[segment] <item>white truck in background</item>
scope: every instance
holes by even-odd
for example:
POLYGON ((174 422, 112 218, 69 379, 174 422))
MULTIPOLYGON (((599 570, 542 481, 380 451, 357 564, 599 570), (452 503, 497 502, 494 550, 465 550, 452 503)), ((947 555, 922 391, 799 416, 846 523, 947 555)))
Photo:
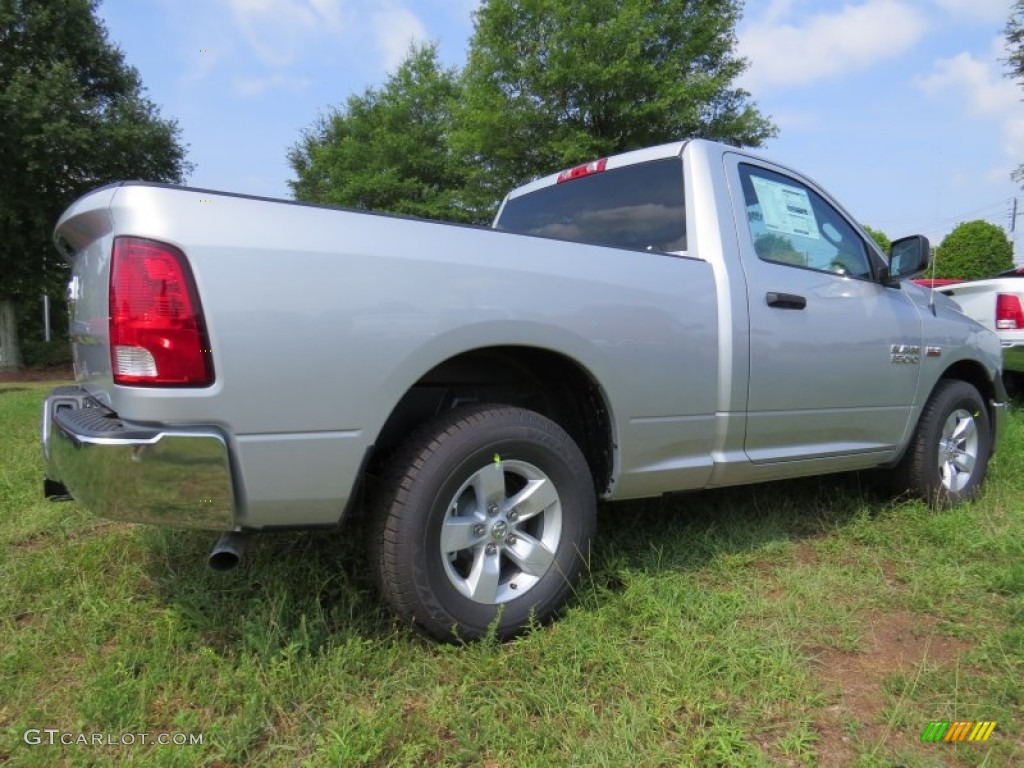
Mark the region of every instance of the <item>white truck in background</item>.
POLYGON ((1020 390, 1020 379, 1024 377, 1024 267, 1016 267, 985 279, 961 282, 935 289, 941 293, 950 297, 958 304, 966 315, 996 332, 1000 340, 1003 358, 1003 372, 1008 384, 1013 384, 1015 390, 1020 390))

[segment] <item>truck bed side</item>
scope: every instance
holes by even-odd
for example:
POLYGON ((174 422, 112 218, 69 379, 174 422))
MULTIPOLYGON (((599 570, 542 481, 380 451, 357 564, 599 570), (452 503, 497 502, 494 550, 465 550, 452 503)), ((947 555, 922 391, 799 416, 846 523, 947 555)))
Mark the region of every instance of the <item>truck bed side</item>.
POLYGON ((633 495, 649 495, 674 487, 700 487, 708 474, 718 385, 716 291, 710 265, 685 257, 599 247, 486 230, 157 185, 125 184, 84 198, 59 222, 58 233, 76 253, 73 274, 81 297, 72 318, 79 382, 129 424, 212 425, 224 433, 238 477, 236 523, 242 527, 329 524, 339 520, 365 458, 397 405, 416 385, 443 386, 431 374, 440 364, 483 349, 531 348, 564 357, 599 383, 619 458, 608 483, 608 496, 621 484, 633 495), (110 372, 106 284, 113 238, 121 235, 153 239, 179 248, 190 262, 206 317, 217 381, 205 389, 169 389, 114 386, 110 372))

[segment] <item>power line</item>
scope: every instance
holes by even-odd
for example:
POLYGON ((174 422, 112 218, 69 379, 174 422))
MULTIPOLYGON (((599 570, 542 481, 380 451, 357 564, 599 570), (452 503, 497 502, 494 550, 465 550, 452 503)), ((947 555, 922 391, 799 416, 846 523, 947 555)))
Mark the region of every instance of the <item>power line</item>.
POLYGON ((1002 201, 991 203, 985 206, 966 212, 951 216, 938 217, 933 219, 927 223, 931 226, 935 226, 946 225, 954 222, 959 223, 966 221, 971 217, 977 217, 983 214, 990 216, 994 216, 1008 205, 1009 200, 1002 200, 1002 201))
MULTIPOLYGON (((917 226, 912 227, 907 230, 921 232, 937 230, 953 223, 959 223, 976 218, 990 218, 1001 217, 1007 206, 1012 204, 1012 199, 1004 199, 999 201, 995 201, 975 209, 950 216, 942 216, 929 219, 923 222, 919 222, 917 226)), ((902 218, 887 218, 879 219, 875 218, 871 226, 884 226, 888 223, 901 223, 906 220, 902 218)))

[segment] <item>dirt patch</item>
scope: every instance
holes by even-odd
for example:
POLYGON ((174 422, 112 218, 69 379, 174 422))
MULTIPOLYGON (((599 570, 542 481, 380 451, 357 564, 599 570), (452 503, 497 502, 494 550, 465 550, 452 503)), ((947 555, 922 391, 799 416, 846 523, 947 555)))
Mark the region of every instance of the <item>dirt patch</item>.
POLYGON ((812 651, 823 689, 830 698, 830 703, 814 725, 819 737, 818 744, 820 764, 824 766, 843 766, 852 764, 856 755, 855 745, 847 727, 852 722, 858 723, 857 741, 879 744, 887 739, 886 726, 878 721, 884 706, 883 680, 891 675, 901 672, 911 674, 922 665, 947 667, 971 647, 970 643, 936 633, 936 620, 932 617, 902 611, 892 613, 870 613, 865 618, 860 650, 852 653, 829 649, 812 651))
POLYGON ((12 371, 6 370, 0 370, 0 383, 8 383, 52 381, 69 381, 74 379, 74 371, 69 365, 50 368, 38 369, 24 369, 12 371))

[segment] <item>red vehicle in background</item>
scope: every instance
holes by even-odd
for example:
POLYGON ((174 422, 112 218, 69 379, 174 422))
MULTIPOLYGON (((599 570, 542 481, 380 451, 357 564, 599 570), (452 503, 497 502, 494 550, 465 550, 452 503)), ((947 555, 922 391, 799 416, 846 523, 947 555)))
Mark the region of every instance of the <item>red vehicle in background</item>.
POLYGON ((959 279, 947 278, 919 278, 912 281, 927 288, 937 288, 961 282, 963 281, 959 279))

